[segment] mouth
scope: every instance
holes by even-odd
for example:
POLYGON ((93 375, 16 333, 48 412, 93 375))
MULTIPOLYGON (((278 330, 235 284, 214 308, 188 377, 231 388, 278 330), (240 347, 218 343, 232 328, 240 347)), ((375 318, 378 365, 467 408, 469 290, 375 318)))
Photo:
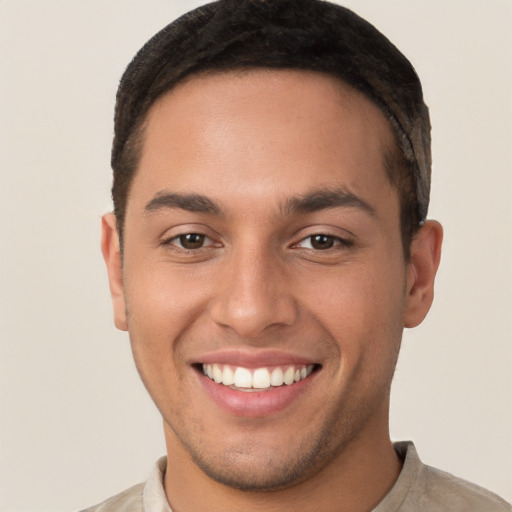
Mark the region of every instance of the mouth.
POLYGON ((204 404, 205 410, 213 403, 215 412, 219 406, 223 418, 244 418, 267 417, 279 414, 292 414, 306 403, 316 403, 321 392, 321 385, 315 385, 324 365, 306 356, 269 350, 255 351, 226 350, 204 354, 190 363, 196 374, 200 387, 204 392, 207 400, 204 404))
POLYGON ((309 378, 314 371, 318 369, 319 365, 313 364, 292 364, 269 367, 249 368, 224 364, 219 364, 215 363, 211 364, 204 363, 197 366, 201 373, 215 383, 237 391, 248 392, 262 392, 293 385, 309 378))

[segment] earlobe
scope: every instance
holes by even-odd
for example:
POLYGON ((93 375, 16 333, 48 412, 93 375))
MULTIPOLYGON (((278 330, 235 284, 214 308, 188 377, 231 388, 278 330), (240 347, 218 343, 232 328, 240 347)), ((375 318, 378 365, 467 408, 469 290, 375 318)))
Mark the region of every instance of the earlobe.
POLYGON ((116 219, 114 213, 109 213, 102 216, 102 228, 101 247, 103 255, 107 268, 111 295, 114 313, 114 321, 117 328, 126 331, 127 327, 126 307, 124 293, 123 270, 119 239, 116 227, 116 219))
POLYGON ((440 261, 443 232, 442 226, 436 221, 427 221, 417 233, 411 245, 411 257, 408 266, 406 308, 404 322, 404 327, 415 327, 421 323, 430 309, 434 295, 434 281, 440 261))

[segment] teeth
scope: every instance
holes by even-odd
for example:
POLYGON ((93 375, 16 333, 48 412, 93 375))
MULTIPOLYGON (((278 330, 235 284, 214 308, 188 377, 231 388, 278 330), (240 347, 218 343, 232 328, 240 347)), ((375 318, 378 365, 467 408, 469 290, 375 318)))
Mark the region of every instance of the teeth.
POLYGON ((234 383, 234 373, 230 367, 226 365, 224 367, 223 373, 223 377, 222 381, 223 385, 228 386, 233 385, 234 383))
POLYGON ((281 386, 284 382, 284 374, 282 369, 278 367, 276 367, 272 372, 270 376, 270 382, 272 386, 281 386))
POLYGON ((223 372, 217 364, 214 364, 213 367, 213 380, 217 383, 219 383, 223 381, 223 372))
POLYGON ((285 371, 284 376, 284 382, 286 385, 290 385, 294 383, 294 378, 295 370, 293 366, 291 366, 285 371))
POLYGON ((235 387, 242 388, 252 388, 252 375, 250 370, 241 367, 237 367, 234 374, 234 383, 235 387))
POLYGON ((243 367, 232 367, 228 365, 210 364, 203 364, 202 368, 204 374, 217 383, 238 388, 268 389, 284 385, 291 385, 308 377, 313 371, 314 365, 307 365, 276 367, 270 370, 265 367, 250 370, 243 367))
POLYGON ((254 371, 252 383, 252 387, 258 389, 262 389, 270 387, 271 382, 269 370, 265 368, 259 368, 254 371))

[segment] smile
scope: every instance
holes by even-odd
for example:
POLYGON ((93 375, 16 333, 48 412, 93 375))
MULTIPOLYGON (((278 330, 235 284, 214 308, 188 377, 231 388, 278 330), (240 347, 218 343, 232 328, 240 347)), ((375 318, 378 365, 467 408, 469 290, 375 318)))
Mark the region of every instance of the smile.
POLYGON ((268 368, 264 367, 248 369, 244 367, 219 364, 202 364, 202 373, 211 380, 219 384, 242 391, 259 390, 257 391, 268 390, 284 386, 288 386, 306 379, 310 376, 314 369, 315 365, 287 365, 268 368))

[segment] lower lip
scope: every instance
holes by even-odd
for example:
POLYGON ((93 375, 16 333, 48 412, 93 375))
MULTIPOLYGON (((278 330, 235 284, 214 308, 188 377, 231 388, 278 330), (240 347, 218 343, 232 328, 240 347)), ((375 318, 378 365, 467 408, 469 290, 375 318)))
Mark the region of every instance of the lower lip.
POLYGON ((239 391, 215 382, 198 371, 200 381, 206 391, 217 405, 233 415, 245 417, 262 417, 277 413, 287 408, 309 387, 316 376, 317 372, 314 372, 305 379, 290 385, 284 385, 264 391, 239 391))

